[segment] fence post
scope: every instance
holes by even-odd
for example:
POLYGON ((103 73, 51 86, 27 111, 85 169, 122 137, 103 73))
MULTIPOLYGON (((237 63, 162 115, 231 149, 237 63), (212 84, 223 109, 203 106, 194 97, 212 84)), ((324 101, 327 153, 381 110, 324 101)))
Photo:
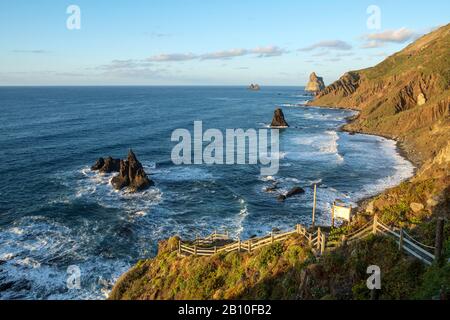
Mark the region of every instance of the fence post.
POLYGON ((298 223, 296 226, 296 233, 299 234, 300 234, 300 226, 298 223))
POLYGON ((312 234, 309 234, 308 237, 308 243, 311 248, 312 245, 312 234))
POLYGON ((271 233, 271 242, 273 245, 274 241, 274 236, 272 231, 271 233))
POLYGON ((335 224, 335 219, 334 208, 336 203, 334 200, 332 208, 332 216, 331 214, 332 222, 332 228, 334 228, 335 224))
POLYGON ((251 254, 252 250, 252 245, 251 240, 248 240, 248 250, 251 254))
POLYGON ((214 252, 216 255, 217 251, 217 246, 214 246, 214 252))
POLYGON ((321 245, 321 240, 322 236, 321 232, 321 228, 319 226, 318 230, 317 239, 317 249, 320 249, 321 245))
POLYGON ((242 251, 241 250, 241 241, 239 237, 238 239, 238 252, 242 251))
POLYGON ((444 231, 444 219, 442 218, 438 218, 436 222, 436 228, 435 247, 435 251, 434 253, 435 257, 435 261, 439 263, 442 261, 442 251, 443 247, 444 231))
POLYGON ((316 198, 317 188, 317 184, 314 184, 314 189, 313 204, 312 221, 312 229, 316 228, 315 227, 315 220, 316 204, 316 198))
POLYGON ((324 234, 322 234, 321 241, 322 239, 321 243, 321 247, 320 250, 322 256, 325 250, 326 244, 326 235, 324 234))
POLYGON ((178 243, 178 253, 181 254, 181 241, 179 238, 178 243))
POLYGON ((194 254, 196 257, 197 253, 197 245, 194 245, 194 254))
POLYGON ((377 230, 378 218, 376 214, 374 217, 373 223, 372 232, 375 236, 377 234, 377 230))
POLYGON ((401 251, 403 247, 403 239, 404 235, 403 232, 403 228, 400 228, 399 244, 399 250, 401 251))

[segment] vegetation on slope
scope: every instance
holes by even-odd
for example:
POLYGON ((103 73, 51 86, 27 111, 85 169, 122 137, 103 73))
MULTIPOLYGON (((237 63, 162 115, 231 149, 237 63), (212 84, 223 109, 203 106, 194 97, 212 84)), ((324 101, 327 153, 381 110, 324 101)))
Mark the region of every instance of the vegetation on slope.
MULTIPOLYGON (((211 257, 178 257, 176 250, 177 237, 160 243, 159 253, 155 258, 141 261, 119 279, 110 295, 110 299, 263 299, 370 299, 370 293, 366 285, 367 274, 366 270, 369 265, 378 265, 382 271, 382 289, 380 293, 380 299, 398 299, 431 298, 438 295, 443 284, 450 288, 448 273, 448 264, 444 267, 434 267, 427 270, 421 262, 403 254, 392 240, 384 237, 373 236, 365 240, 326 253, 320 260, 316 259, 309 248, 305 246, 296 235, 283 243, 276 243, 250 253, 241 253, 218 254, 211 257)), ((449 241, 445 247, 450 250, 449 241)))

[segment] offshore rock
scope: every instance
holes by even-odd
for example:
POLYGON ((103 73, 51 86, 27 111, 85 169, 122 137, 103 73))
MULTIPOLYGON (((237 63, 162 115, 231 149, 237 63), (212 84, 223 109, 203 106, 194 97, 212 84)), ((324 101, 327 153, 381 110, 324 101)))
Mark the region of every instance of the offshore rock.
POLYGON ((272 120, 271 127, 276 128, 285 128, 289 127, 289 126, 285 119, 283 112, 281 108, 277 108, 274 112, 274 115, 272 120))

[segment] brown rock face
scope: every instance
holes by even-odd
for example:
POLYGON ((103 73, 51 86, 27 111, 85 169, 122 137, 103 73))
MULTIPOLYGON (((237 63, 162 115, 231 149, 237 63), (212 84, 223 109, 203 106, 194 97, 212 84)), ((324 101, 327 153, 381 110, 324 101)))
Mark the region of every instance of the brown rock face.
POLYGON ((114 177, 111 181, 112 185, 118 190, 128 187, 132 191, 134 192, 143 190, 155 184, 148 178, 141 164, 137 159, 135 155, 131 149, 128 155, 127 160, 120 160, 120 170, 118 175, 114 177))
POLYGON ((284 117, 284 115, 282 109, 278 108, 274 111, 274 116, 271 125, 271 127, 280 127, 284 128, 289 127, 289 126, 284 117))
POLYGON ((323 90, 325 87, 325 85, 322 77, 318 77, 314 71, 310 76, 310 79, 305 89, 306 91, 316 93, 323 90))
POLYGON ((105 159, 103 158, 99 158, 95 164, 91 167, 91 170, 97 171, 97 170, 104 173, 118 172, 120 168, 120 160, 118 159, 114 159, 111 157, 109 157, 105 159))

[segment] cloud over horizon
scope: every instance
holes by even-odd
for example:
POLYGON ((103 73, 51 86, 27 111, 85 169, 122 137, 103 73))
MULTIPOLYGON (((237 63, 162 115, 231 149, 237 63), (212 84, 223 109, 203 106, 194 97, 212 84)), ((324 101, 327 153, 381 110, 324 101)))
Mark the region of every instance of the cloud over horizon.
POLYGON ((314 44, 310 46, 299 49, 299 51, 303 51, 305 52, 312 51, 316 49, 323 48, 330 49, 347 51, 352 49, 352 46, 348 43, 344 41, 340 40, 329 40, 325 41, 322 41, 314 44))
POLYGON ((379 48, 383 46, 387 43, 395 43, 400 44, 404 43, 408 41, 417 39, 420 35, 420 34, 408 28, 403 27, 395 30, 387 30, 382 32, 376 33, 367 34, 362 37, 366 42, 360 47, 365 48, 363 49, 379 48))
POLYGON ((234 49, 211 52, 202 54, 184 53, 179 53, 165 54, 155 55, 148 58, 145 60, 152 62, 173 62, 195 60, 223 60, 250 55, 256 55, 256 57, 261 58, 280 56, 289 52, 276 46, 268 46, 266 47, 257 47, 252 49, 238 48, 234 49))
POLYGON ((39 49, 37 50, 14 50, 11 52, 16 53, 23 53, 40 54, 46 53, 50 52, 45 50, 39 49))

